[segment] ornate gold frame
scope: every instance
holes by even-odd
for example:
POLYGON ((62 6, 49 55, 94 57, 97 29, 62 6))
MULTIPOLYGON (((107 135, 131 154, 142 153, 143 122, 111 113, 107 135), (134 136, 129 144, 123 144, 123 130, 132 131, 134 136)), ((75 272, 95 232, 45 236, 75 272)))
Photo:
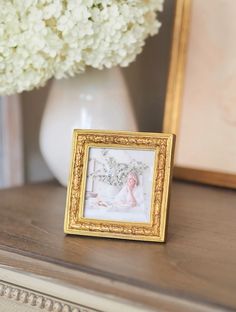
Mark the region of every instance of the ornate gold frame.
MULTIPOLYGON (((181 113, 182 99, 184 84, 184 77, 185 65, 187 54, 187 48, 189 29, 191 14, 191 6, 192 0, 176 0, 175 16, 172 43, 171 59, 170 64, 165 107, 163 127, 163 132, 175 133, 178 137, 178 131, 181 113)), ((174 169, 174 177, 183 180, 192 181, 226 187, 236 188, 236 175, 219 172, 215 172, 207 170, 200 170, 195 168, 191 168, 176 166, 174 169)))
POLYGON ((175 136, 170 134, 164 134, 137 132, 109 131, 83 130, 74 130, 73 147, 73 154, 71 167, 71 171, 68 188, 64 227, 64 232, 70 234, 116 238, 160 242, 164 242, 165 238, 167 218, 167 210, 169 199, 169 192, 170 186, 175 136), (125 222, 88 219, 83 217, 83 210, 89 147, 96 147, 142 149, 154 150, 156 154, 155 159, 155 165, 152 192, 151 223, 125 222))

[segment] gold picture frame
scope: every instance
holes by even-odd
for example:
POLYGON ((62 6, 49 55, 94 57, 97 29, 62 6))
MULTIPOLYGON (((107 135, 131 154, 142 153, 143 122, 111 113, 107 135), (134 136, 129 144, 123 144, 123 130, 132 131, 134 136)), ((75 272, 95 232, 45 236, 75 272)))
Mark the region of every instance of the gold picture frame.
MULTIPOLYGON (((209 68, 211 57, 208 62, 201 58, 212 50, 212 55, 216 53, 217 47, 213 44, 208 48, 203 44, 211 41, 201 37, 202 47, 202 55, 199 51, 199 40, 198 43, 198 51, 196 55, 191 54, 196 48, 196 41, 199 36, 198 30, 205 29, 204 33, 209 34, 209 30, 201 24, 200 17, 207 16, 205 26, 212 27, 217 34, 221 32, 224 39, 225 33, 219 25, 220 32, 213 27, 212 21, 209 17, 209 13, 213 15, 217 16, 214 6, 217 6, 217 1, 210 2, 193 0, 176 0, 175 16, 174 23, 170 66, 165 105, 163 128, 164 132, 176 133, 177 137, 176 156, 174 171, 173 175, 178 179, 232 188, 236 188, 236 174, 229 167, 226 171, 225 165, 229 163, 224 155, 229 155, 230 153, 225 151, 222 155, 222 142, 218 141, 218 149, 214 151, 214 146, 210 147, 203 146, 199 144, 198 149, 204 150, 208 157, 208 162, 202 160, 202 162, 190 160, 190 155, 186 163, 187 156, 183 159, 182 155, 186 155, 186 149, 190 150, 194 147, 194 153, 200 158, 197 152, 196 141, 199 141, 198 136, 204 136, 205 141, 211 142, 211 138, 206 136, 211 131, 213 136, 223 137, 222 128, 216 119, 215 121, 216 129, 213 131, 213 117, 211 126, 207 122, 204 132, 199 133, 197 125, 193 134, 186 125, 181 129, 182 124, 186 124, 187 108, 189 113, 192 106, 192 99, 208 90, 204 85, 204 81, 198 81, 199 85, 203 85, 202 89, 195 94, 187 90, 198 90, 189 73, 187 81, 186 78, 186 71, 191 72, 193 77, 197 77, 195 71, 191 71, 190 68, 195 68, 205 65, 205 68, 209 68), (220 165, 211 163, 216 157, 216 155, 221 153, 222 161, 220 165), (194 30, 192 23, 195 23, 194 30), (217 134, 218 129, 222 130, 217 134), (184 143, 186 146, 183 152, 184 143), (208 154, 206 152, 208 147, 208 154)), ((216 101, 208 95, 203 98, 208 106, 214 107, 216 101)), ((208 111, 209 117, 217 115, 215 107, 212 112, 208 111)), ((223 89, 214 85, 215 94, 223 89)), ((196 120, 196 114, 192 112, 192 121, 196 120)), ((203 120, 198 120, 202 128, 204 124, 203 120)), ((192 111, 196 113, 196 105, 194 104, 192 111)), ((231 133, 234 131, 227 129, 226 133, 231 133)), ((201 77, 204 78, 204 71, 201 71, 201 77)), ((204 110, 201 116, 207 116, 204 110)), ((224 140, 224 145, 230 144, 229 139, 227 144, 224 140)), ((225 139, 230 136, 225 134, 225 139)), ((200 157, 204 160, 204 154, 200 157)), ((191 117, 189 114, 188 119, 189 121, 191 117)), ((211 68, 207 70, 211 73, 211 68)), ((208 81, 213 80, 209 77, 208 81)), ((226 55, 224 59, 228 59, 226 55)), ((219 74, 222 71, 218 70, 219 74)), ((234 162, 232 158, 231 162, 234 162)))
MULTIPOLYGON (((64 232, 68 234, 72 234, 136 240, 159 242, 164 242, 166 236, 167 214, 169 199, 169 192, 170 188, 175 136, 171 134, 163 134, 139 132, 111 131, 81 130, 74 130, 73 143, 73 152, 69 182, 68 187, 64 227, 64 232), (92 161, 97 161, 99 165, 102 160, 92 159, 92 153, 102 155, 107 155, 106 153, 115 153, 116 157, 120 157, 121 153, 131 156, 132 160, 127 161, 125 166, 127 172, 127 166, 136 161, 135 157, 142 155, 146 162, 144 170, 148 167, 149 173, 146 184, 150 190, 148 195, 151 201, 146 201, 150 206, 145 205, 149 220, 133 221, 137 211, 128 207, 126 212, 120 211, 119 205, 115 204, 115 210, 114 215, 119 216, 120 220, 115 217, 110 219, 109 211, 113 211, 113 206, 109 206, 108 201, 97 200, 98 197, 96 193, 88 192, 90 180, 90 168, 92 161), (100 213, 101 209, 106 209, 105 220, 97 217, 85 217, 87 213, 100 213), (93 196, 95 196, 95 209, 90 203, 94 210, 85 207, 86 201, 93 203, 93 196), (146 166, 148 156, 152 165, 146 166), (102 203, 104 207, 98 209, 97 205, 102 203), (122 220, 123 217, 128 218, 126 221, 122 220), (87 199, 87 195, 91 196, 87 199)), ((110 155, 107 160, 113 160, 110 155)), ((140 158, 137 163, 141 166, 140 158)), ((101 176, 93 178, 99 180, 101 176)), ((93 168, 93 174, 97 171, 93 168)))

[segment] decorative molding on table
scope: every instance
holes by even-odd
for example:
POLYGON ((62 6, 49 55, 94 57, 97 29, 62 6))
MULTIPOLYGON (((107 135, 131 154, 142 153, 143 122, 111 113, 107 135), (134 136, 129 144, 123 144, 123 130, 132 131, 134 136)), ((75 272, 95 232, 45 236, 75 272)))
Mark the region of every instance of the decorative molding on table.
MULTIPOLYGON (((48 263, 3 251, 0 249, 0 279, 4 284, 9 285, 13 288, 18 288, 42 296, 64 304, 69 304, 72 309, 69 312, 73 312, 74 307, 79 308, 79 312, 102 312, 118 312, 127 310, 130 312, 149 312, 153 310, 137 302, 136 296, 132 302, 129 296, 125 296, 129 291, 129 287, 123 283, 121 286, 123 291, 121 295, 119 286, 114 289, 110 295, 109 290, 115 285, 109 282, 107 286, 104 285, 104 279, 97 276, 85 274, 65 267, 57 266, 56 264, 48 263), (62 280, 65 276, 67 280, 62 280), (82 285, 76 285, 82 282, 82 285)), ((21 310, 21 312, 31 312, 37 307, 29 305, 21 305, 25 310, 28 306, 29 311, 21 310)), ((19 300, 15 301, 6 298, 6 304, 20 304, 19 300)), ((1 310, 2 298, 0 294, 0 312, 4 312, 9 311, 6 309, 1 310)), ((35 310, 45 312, 48 311, 39 308, 35 310)), ((144 290, 140 293, 144 295, 144 290)), ((139 292, 138 297, 140 296, 139 292)))
POLYGON ((64 312, 93 312, 98 311, 87 307, 72 304, 74 303, 64 301, 57 298, 53 297, 40 293, 21 287, 17 285, 10 284, 0 280, 0 299, 3 298, 8 300, 12 300, 21 304, 28 305, 40 309, 41 311, 64 312))

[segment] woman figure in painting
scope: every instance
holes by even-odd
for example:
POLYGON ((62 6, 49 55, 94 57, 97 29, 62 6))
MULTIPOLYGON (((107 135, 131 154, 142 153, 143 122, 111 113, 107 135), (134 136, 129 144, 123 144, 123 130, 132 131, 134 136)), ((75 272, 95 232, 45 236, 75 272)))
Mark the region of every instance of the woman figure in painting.
POLYGON ((140 185, 138 176, 136 172, 132 171, 127 175, 127 180, 125 184, 121 190, 115 198, 114 203, 120 206, 126 207, 129 208, 142 207, 144 203, 144 199, 143 190, 141 186, 140 185))

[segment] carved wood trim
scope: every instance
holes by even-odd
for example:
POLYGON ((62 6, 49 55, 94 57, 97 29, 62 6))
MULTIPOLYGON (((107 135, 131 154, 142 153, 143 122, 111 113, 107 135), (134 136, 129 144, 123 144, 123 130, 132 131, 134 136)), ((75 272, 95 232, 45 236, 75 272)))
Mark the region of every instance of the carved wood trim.
POLYGON ((21 304, 32 306, 42 311, 63 312, 92 312, 99 311, 88 307, 83 306, 79 306, 76 304, 59 299, 48 295, 33 291, 34 290, 24 288, 17 285, 10 284, 0 280, 0 297, 8 300, 12 300, 21 304))

